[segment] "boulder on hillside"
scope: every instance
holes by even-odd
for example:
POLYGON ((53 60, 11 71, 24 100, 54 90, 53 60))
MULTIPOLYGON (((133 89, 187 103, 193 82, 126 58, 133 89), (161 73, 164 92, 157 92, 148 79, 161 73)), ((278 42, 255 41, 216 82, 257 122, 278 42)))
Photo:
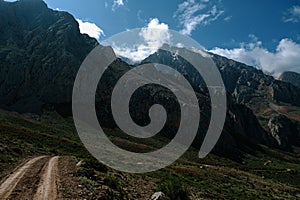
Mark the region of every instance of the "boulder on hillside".
POLYGON ((169 199, 164 193, 160 192, 158 192, 154 193, 151 197, 151 200, 169 200, 169 199))

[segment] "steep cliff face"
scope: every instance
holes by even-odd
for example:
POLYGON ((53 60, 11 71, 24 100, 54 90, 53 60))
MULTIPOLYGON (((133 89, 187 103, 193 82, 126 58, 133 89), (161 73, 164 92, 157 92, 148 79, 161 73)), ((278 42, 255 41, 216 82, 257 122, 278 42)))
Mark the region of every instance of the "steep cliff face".
POLYGON ((295 86, 299 88, 300 88, 300 74, 295 72, 293 72, 287 71, 289 72, 285 72, 280 75, 278 79, 285 82, 290 83, 295 86))
POLYGON ((12 3, 0 1, 0 103, 0 107, 7 109, 22 112, 31 112, 40 113, 41 109, 44 104, 59 104, 71 101, 72 87, 78 69, 86 55, 98 44, 96 40, 84 35, 80 34, 79 26, 75 19, 69 14, 65 12, 61 12, 50 10, 42 0, 23 0, 12 3))
POLYGON ((270 102, 281 103, 285 103, 293 105, 298 106, 300 105, 300 89, 288 83, 282 81, 276 80, 271 76, 264 74, 262 71, 246 65, 217 55, 213 55, 213 58, 219 68, 228 91, 230 91, 237 101, 238 102, 246 105, 252 109, 255 113, 259 113, 263 111, 268 107, 270 102))
POLYGON ((293 85, 279 80, 274 79, 273 77, 265 74, 262 71, 255 68, 217 55, 213 55, 213 59, 219 68, 223 78, 225 84, 228 90, 236 99, 240 103, 245 104, 252 109, 255 113, 259 113, 267 108, 270 102, 281 103, 285 103, 297 106, 300 106, 300 89, 293 85))

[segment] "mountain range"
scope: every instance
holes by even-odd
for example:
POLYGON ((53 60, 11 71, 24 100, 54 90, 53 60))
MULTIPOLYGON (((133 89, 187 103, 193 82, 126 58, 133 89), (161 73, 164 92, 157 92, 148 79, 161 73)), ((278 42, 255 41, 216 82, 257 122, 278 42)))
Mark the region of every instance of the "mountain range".
MULTIPOLYGON (((71 101, 73 84, 80 65, 84 59, 93 48, 99 45, 97 41, 85 34, 80 34, 79 25, 73 16, 66 12, 50 10, 42 0, 24 0, 11 3, 0 0, 0 107, 5 110, 42 115, 44 110, 52 109, 64 116, 71 116, 71 101)), ((224 130, 215 151, 238 160, 244 152, 253 153, 263 144, 273 148, 278 148, 288 151, 292 151, 294 145, 300 145, 299 124, 300 120, 297 114, 289 112, 292 108, 298 109, 300 105, 300 99, 299 74, 287 72, 282 75, 278 80, 255 68, 218 55, 211 55, 223 78, 228 95, 228 106, 227 117, 224 130)), ((195 142, 195 146, 199 146, 204 135, 210 118, 209 96, 200 74, 197 73, 189 63, 180 57, 176 59, 168 52, 160 50, 145 59, 142 63, 154 62, 171 66, 185 76, 197 90, 197 94, 201 101, 200 106, 205 116, 200 123, 198 138, 195 142)), ((132 101, 131 107, 133 119, 142 124, 147 123, 147 109, 156 102, 160 102, 167 110, 171 112, 169 120, 164 130, 176 130, 179 112, 176 101, 173 96, 159 87, 150 86, 140 91, 132 101), (143 105, 146 98, 148 105, 143 105)), ((99 120, 108 127, 115 126, 110 109, 110 98, 114 84, 126 72, 135 67, 118 58, 110 67, 101 81, 96 96, 99 120)), ((167 134, 166 137, 174 137, 167 134)))
POLYGON ((273 77, 254 67, 211 53, 207 53, 215 63, 223 79, 226 88, 227 102, 226 122, 220 138, 212 153, 203 159, 198 159, 198 152, 209 125, 212 107, 208 89, 202 77, 187 60, 164 50, 160 49, 136 65, 124 57, 117 58, 106 70, 99 82, 95 98, 98 121, 111 141, 121 148, 133 152, 144 153, 159 149, 171 141, 179 128, 181 113, 180 106, 175 95, 165 87, 153 84, 146 85, 135 91, 130 100, 129 110, 133 121, 141 127, 150 124, 149 109, 155 104, 161 104, 167 112, 166 123, 161 132, 152 138, 144 139, 136 138, 123 133, 115 123, 111 108, 111 98, 115 85, 122 76, 139 65, 151 63, 158 63, 170 66, 184 76, 192 86, 196 94, 201 112, 198 133, 190 149, 172 165, 158 171, 141 175, 125 173, 109 168, 96 160, 84 147, 75 129, 72 114, 72 95, 75 78, 84 59, 100 43, 95 39, 80 33, 79 24, 71 14, 50 9, 43 0, 21 0, 14 2, 0 1, 0 185, 0 199, 33 199, 37 196, 54 195, 59 199, 177 199, 181 200, 190 199, 299 199, 300 195, 300 156, 300 75, 293 72, 285 72, 278 78, 273 77))

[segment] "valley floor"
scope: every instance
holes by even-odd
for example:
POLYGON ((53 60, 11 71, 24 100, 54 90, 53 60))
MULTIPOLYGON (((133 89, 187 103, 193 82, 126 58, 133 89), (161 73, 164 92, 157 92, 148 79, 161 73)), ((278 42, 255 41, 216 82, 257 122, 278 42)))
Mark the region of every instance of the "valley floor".
MULTIPOLYGON (((300 199, 300 150, 296 148, 289 153, 263 147, 253 155, 245 154, 242 164, 228 159, 211 154, 201 161, 197 157, 197 150, 191 149, 173 165, 159 171, 141 175, 122 173, 110 169, 93 159, 85 149, 76 135, 71 119, 65 119, 54 113, 46 113, 41 119, 34 116, 26 116, 13 113, 1 112, 0 117, 0 132, 1 136, 0 145, 0 199, 138 199, 150 199, 152 194, 161 191, 170 199, 300 199)), ((126 139, 118 136, 118 130, 106 129, 113 135, 111 139, 122 146, 130 144, 126 139)), ((145 148, 148 144, 139 145, 135 144, 135 147, 145 148)))

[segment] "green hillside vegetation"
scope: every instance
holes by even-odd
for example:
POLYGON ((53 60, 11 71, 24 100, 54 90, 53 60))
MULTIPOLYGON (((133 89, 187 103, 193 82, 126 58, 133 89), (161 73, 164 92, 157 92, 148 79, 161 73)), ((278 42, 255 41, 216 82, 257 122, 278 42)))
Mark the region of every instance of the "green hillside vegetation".
MULTIPOLYGON (((162 191, 173 200, 175 196, 179 199, 211 198, 216 199, 294 199, 300 198, 300 149, 295 148, 293 153, 282 152, 262 146, 262 150, 255 155, 245 155, 242 163, 237 163, 228 159, 211 154, 206 158, 201 160, 197 158, 198 153, 196 149, 190 149, 179 161, 165 169, 156 172, 140 175, 128 174, 114 171, 101 164, 90 156, 81 143, 77 135, 71 118, 64 118, 53 112, 46 112, 42 117, 28 116, 4 112, 0 113, 0 131, 1 135, 0 148, 0 178, 6 176, 16 166, 29 157, 40 155, 56 155, 69 156, 84 163, 78 170, 77 175, 81 183, 91 194, 90 199, 97 199, 101 191, 102 199, 132 199, 142 197, 145 192, 150 195, 155 192, 162 191), (103 195, 103 185, 106 185, 105 194, 103 195)), ((107 129, 112 140, 119 145, 130 149, 131 147, 150 150, 152 147, 146 144, 138 144, 134 141, 127 141, 117 129, 107 129)), ((164 142, 163 137, 160 142, 164 142)))

